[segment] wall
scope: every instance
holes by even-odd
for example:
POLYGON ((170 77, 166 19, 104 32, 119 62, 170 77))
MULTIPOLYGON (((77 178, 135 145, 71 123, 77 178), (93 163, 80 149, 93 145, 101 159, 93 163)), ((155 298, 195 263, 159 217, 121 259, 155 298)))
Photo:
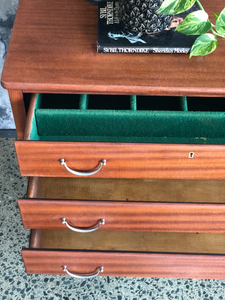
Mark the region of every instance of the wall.
MULTIPOLYGON (((18 0, 0 0, 0 75, 1 75, 7 50, 10 37, 13 25, 18 4, 18 0)), ((14 129, 15 127, 9 99, 7 91, 0 87, 0 129, 14 129)))

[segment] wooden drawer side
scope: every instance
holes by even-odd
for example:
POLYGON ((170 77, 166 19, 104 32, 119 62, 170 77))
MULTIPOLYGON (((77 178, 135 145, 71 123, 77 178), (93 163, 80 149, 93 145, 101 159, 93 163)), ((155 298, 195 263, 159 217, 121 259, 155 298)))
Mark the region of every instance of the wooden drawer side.
POLYGON ((224 114, 225 108, 224 99, 200 98, 173 97, 163 96, 107 95, 52 94, 36 94, 35 99, 31 103, 28 116, 28 124, 30 119, 33 119, 30 125, 29 134, 24 136, 27 138, 29 136, 29 140, 86 142, 146 143, 187 144, 225 144, 224 133, 225 119, 224 114))
MULTIPOLYGON (((106 165, 102 166, 101 170, 91 176, 97 178, 148 178, 171 179, 225 179, 225 145, 203 145, 194 144, 199 142, 202 138, 194 135, 193 144, 183 144, 187 142, 182 138, 178 139, 179 144, 169 144, 169 140, 151 140, 146 143, 135 141, 131 143, 132 139, 125 134, 122 134, 123 139, 119 142, 105 140, 104 142, 91 139, 94 133, 87 136, 87 140, 83 139, 81 131, 77 139, 73 142, 66 138, 67 142, 64 139, 64 135, 52 137, 46 136, 45 140, 41 140, 36 117, 38 111, 42 112, 45 111, 44 115, 53 114, 56 122, 57 126, 53 126, 54 130, 61 126, 63 127, 64 122, 60 123, 60 114, 65 115, 67 120, 67 114, 73 114, 73 109, 68 110, 62 109, 47 109, 41 107, 42 99, 42 94, 32 94, 24 137, 25 141, 15 141, 15 144, 21 175, 26 176, 67 177, 81 176, 72 174, 64 165, 61 160, 65 161, 69 169, 80 172, 92 172, 99 168, 103 160, 106 160, 106 165)), ((223 113, 218 111, 216 118, 221 127, 220 117, 223 121, 223 113)), ((148 119, 145 114, 145 110, 140 110, 140 120, 139 124, 144 117, 148 119)), ((160 114, 170 119, 170 114, 161 110, 160 114)), ((120 128, 129 128, 129 122, 122 126, 120 128)), ((71 123, 84 119, 78 117, 71 123)), ((158 125, 151 130, 153 132, 160 126, 158 125)), ((99 114, 107 114, 107 110, 101 113, 101 108, 99 114)), ((95 122, 91 120, 90 126, 94 126, 95 122)), ((131 108, 131 112, 135 114, 136 110, 131 108)), ((162 126, 162 132, 165 134, 164 130, 166 126, 162 126)), ((85 109, 81 109, 82 114, 85 113, 85 109)), ((183 133, 179 126, 174 126, 177 128, 183 133)), ((47 119, 47 123, 52 121, 45 116, 47 119)), ((90 113, 96 115, 90 108, 90 113)), ((206 121, 211 124, 207 116, 206 121)), ((100 117, 100 123, 104 122, 100 117)), ((44 128, 49 127, 45 123, 44 128)), ((209 144, 216 143, 211 141, 209 144)), ((181 122, 183 125, 187 122, 181 122)), ((149 126, 143 126, 145 129, 149 126)), ((120 110, 126 114, 124 110, 120 110)))
POLYGON ((83 274, 95 271, 99 267, 103 265, 104 269, 103 273, 99 273, 100 276, 118 276, 141 277, 153 277, 176 278, 214 279, 225 279, 225 256, 205 255, 188 255, 170 254, 120 253, 98 252, 68 251, 34 250, 22 250, 22 254, 27 274, 55 274, 66 275, 63 271, 63 266, 66 265, 69 271, 73 273, 83 273, 83 274))
POLYGON ((188 145, 156 144, 140 144, 98 143, 49 142, 37 141, 15 141, 15 144, 21 175, 26 176, 65 177, 77 177, 71 173, 60 163, 60 159, 64 159, 70 169, 85 172, 96 169, 102 159, 106 159, 106 165, 97 173, 91 176, 97 178, 148 178, 171 179, 225 179, 225 146, 217 145, 188 145))
POLYGON ((66 218, 70 226, 77 228, 88 228, 97 225, 100 219, 105 219, 105 224, 100 226, 98 230, 135 231, 154 231, 177 232, 216 232, 225 233, 225 204, 207 204, 173 203, 132 202, 114 201, 84 201, 74 200, 20 199, 18 201, 24 228, 43 229, 67 229, 66 225, 62 223, 62 218, 66 218))
MULTIPOLYGON (((40 249, 27 249, 21 250, 27 273, 32 274, 65 274, 62 267, 66 265, 68 270, 73 273, 87 273, 94 272, 98 267, 103 267, 104 271, 99 275, 106 276, 127 276, 150 277, 185 278, 218 279, 225 279, 224 235, 201 234, 197 235, 195 234, 153 233, 149 234, 143 233, 139 234, 133 233, 109 233, 99 232, 90 238, 89 234, 85 237, 83 234, 79 239, 79 234, 64 233, 64 231, 54 231, 51 230, 42 232, 41 242, 35 245, 40 249)), ((37 231, 33 234, 40 238, 40 234, 37 231)), ((36 240, 33 236, 32 241, 36 240)))

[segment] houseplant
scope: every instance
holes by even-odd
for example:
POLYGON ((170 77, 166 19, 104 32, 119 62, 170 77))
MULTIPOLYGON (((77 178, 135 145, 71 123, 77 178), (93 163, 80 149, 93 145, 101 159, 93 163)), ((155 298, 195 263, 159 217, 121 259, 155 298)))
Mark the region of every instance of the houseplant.
POLYGON ((201 56, 209 54, 215 50, 217 46, 218 40, 217 42, 218 37, 225 38, 225 7, 219 15, 214 13, 215 21, 215 25, 209 20, 208 16, 199 0, 169 0, 165 0, 157 11, 157 14, 171 15, 175 15, 186 11, 193 6, 196 1, 201 9, 199 10, 188 14, 186 18, 177 26, 176 30, 184 34, 191 35, 200 35, 195 41, 191 49, 190 53, 190 57, 195 56, 201 56))

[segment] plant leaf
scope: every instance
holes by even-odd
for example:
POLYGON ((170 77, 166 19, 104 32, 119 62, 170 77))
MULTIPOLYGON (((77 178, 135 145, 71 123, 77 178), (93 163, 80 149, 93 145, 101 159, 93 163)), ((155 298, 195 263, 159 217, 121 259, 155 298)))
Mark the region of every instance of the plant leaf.
POLYGON ((162 4, 158 11, 156 12, 158 13, 166 15, 172 15, 181 13, 187 10, 193 6, 196 1, 197 0, 165 0, 162 4))
POLYGON ((218 33, 224 35, 225 33, 225 7, 220 14, 216 22, 216 29, 218 33))
POLYGON ((214 15, 216 22, 219 16, 219 14, 217 14, 213 13, 213 14, 214 15))
POLYGON ((191 35, 198 35, 203 34, 210 30, 211 28, 211 23, 208 19, 208 15, 205 11, 199 10, 192 13, 188 14, 188 16, 179 24, 175 30, 184 34, 191 35))
POLYGON ((217 38, 213 34, 207 33, 206 33, 197 38, 194 43, 191 49, 190 53, 190 57, 195 56, 203 56, 209 54, 215 50, 217 46, 217 38))

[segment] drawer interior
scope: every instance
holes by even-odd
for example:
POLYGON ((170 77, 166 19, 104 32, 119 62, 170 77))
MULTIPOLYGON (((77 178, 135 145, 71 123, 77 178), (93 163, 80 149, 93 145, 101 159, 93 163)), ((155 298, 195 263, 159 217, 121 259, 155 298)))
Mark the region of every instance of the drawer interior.
POLYGON ((143 96, 104 95, 38 94, 37 95, 31 129, 30 140, 69 141, 112 142, 159 143, 182 143, 225 144, 225 98, 202 98, 143 96))
MULTIPOLYGON (((148 252, 184 253, 201 254, 225 254, 225 234, 203 233, 179 233, 147 232, 134 232, 98 231, 90 233, 78 233, 65 230, 49 230, 42 230, 38 237, 41 241, 35 243, 37 247, 44 249, 59 249, 105 251, 148 252)), ((30 243, 31 248, 34 246, 30 243)))
POLYGON ((138 201, 166 202, 195 203, 225 203, 225 184, 223 180, 168 180, 146 179, 108 179, 86 178, 71 178, 31 177, 29 182, 27 194, 29 198, 52 199, 63 199, 94 200, 125 201, 123 202, 138 201))

